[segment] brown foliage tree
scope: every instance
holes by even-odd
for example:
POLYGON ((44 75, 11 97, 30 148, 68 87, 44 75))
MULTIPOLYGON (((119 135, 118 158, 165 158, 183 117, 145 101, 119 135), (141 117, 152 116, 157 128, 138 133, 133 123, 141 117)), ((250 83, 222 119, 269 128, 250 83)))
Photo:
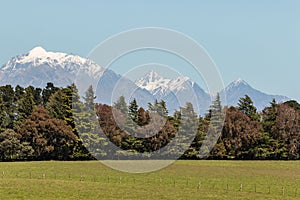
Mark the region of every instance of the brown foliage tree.
POLYGON ((76 135, 72 132, 72 128, 66 124, 63 120, 55 119, 50 117, 47 110, 41 106, 37 106, 31 114, 28 119, 23 122, 20 126, 17 131, 22 137, 21 140, 30 144, 33 148, 35 153, 34 154, 35 159, 44 160, 51 159, 66 160, 71 158, 72 152, 72 147, 75 143, 77 139, 76 135))
POLYGON ((226 116, 223 130, 221 136, 217 145, 217 152, 220 151, 224 157, 236 159, 252 159, 255 157, 255 153, 256 147, 259 143, 259 141, 263 131, 262 127, 260 123, 256 121, 252 121, 248 116, 240 111, 236 107, 231 107, 226 109, 226 116), (226 149, 226 153, 224 152, 226 149))

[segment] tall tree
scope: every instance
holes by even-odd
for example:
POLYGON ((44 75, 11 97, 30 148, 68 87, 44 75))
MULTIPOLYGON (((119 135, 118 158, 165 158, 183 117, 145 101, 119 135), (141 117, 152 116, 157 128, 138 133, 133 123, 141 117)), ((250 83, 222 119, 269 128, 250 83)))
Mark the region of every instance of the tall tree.
POLYGON ((9 115, 8 117, 6 107, 5 105, 5 101, 4 103, 3 98, 1 94, 0 96, 0 134, 5 131, 9 124, 9 115))
POLYGON ((155 104, 148 103, 148 107, 150 112, 153 112, 159 114, 161 116, 166 117, 168 116, 168 112, 166 104, 166 102, 162 100, 159 102, 158 102, 157 98, 154 103, 155 104))
POLYGON ((256 120, 257 121, 259 120, 259 116, 257 112, 257 110, 253 103, 252 99, 247 95, 245 95, 245 97, 240 98, 238 104, 238 109, 245 114, 252 120, 256 120))
POLYGON ((30 115, 35 107, 34 96, 33 97, 33 92, 32 88, 26 88, 25 93, 17 100, 16 105, 16 125, 18 125, 30 115))
POLYGON ((85 93, 85 96, 83 97, 84 101, 83 105, 81 107, 80 112, 76 114, 76 116, 77 126, 82 143, 84 145, 91 155, 98 159, 104 158, 102 157, 106 155, 106 154, 104 150, 103 149, 107 142, 101 129, 100 129, 96 114, 96 105, 94 101, 96 98, 94 94, 93 88, 91 85, 85 93))
POLYGON ((277 112, 277 104, 275 99, 273 99, 271 103, 270 101, 270 106, 265 108, 262 112, 263 121, 262 121, 264 128, 264 129, 267 133, 271 133, 272 129, 271 131, 272 128, 275 124, 276 117, 278 113, 277 112))
POLYGON ((128 112, 131 119, 135 122, 139 121, 138 120, 138 105, 136 99, 134 98, 130 103, 128 109, 129 111, 128 112))
POLYGON ((45 87, 42 91, 42 95, 43 105, 45 106, 47 103, 51 95, 55 93, 59 88, 55 87, 53 83, 49 82, 48 81, 46 88, 45 87))
POLYGON ((46 105, 47 110, 48 110, 50 115, 54 118, 61 119, 63 120, 74 129, 74 121, 72 111, 72 100, 74 99, 73 94, 74 85, 70 85, 65 88, 59 89, 53 94, 51 96, 48 101, 46 105))
POLYGON ((4 103, 5 107, 5 109, 8 121, 7 124, 8 122, 7 128, 13 129, 14 128, 15 116, 15 103, 14 90, 11 85, 8 85, 4 86, 0 86, 0 96, 2 96, 2 99, 4 103))
POLYGON ((84 101, 85 107, 93 111, 95 110, 95 102, 94 102, 96 98, 93 87, 92 86, 91 84, 85 93, 85 96, 83 97, 84 101))
MULTIPOLYGON (((205 120, 209 121, 209 124, 208 129, 206 133, 206 139, 203 143, 200 149, 200 153, 202 153, 201 157, 206 156, 207 156, 208 152, 212 150, 216 144, 216 143, 219 139, 220 135, 221 135, 224 121, 224 111, 222 106, 221 99, 219 93, 217 93, 217 95, 211 106, 210 105, 209 113, 206 117, 205 120)), ((224 147, 220 148, 223 149, 223 148, 224 147)))
MULTIPOLYGON (((177 142, 176 141, 177 148, 179 155, 182 155, 190 146, 197 133, 198 127, 198 117, 194 110, 193 106, 190 102, 186 102, 186 107, 182 107, 180 108, 181 116, 179 127, 176 137, 174 138, 177 142)), ((194 151, 187 151, 185 156, 189 157, 196 156, 193 154, 197 153, 194 151)))
POLYGON ((121 112, 121 113, 126 114, 128 113, 128 109, 127 105, 125 101, 125 97, 124 96, 120 96, 118 100, 115 102, 113 107, 121 112))

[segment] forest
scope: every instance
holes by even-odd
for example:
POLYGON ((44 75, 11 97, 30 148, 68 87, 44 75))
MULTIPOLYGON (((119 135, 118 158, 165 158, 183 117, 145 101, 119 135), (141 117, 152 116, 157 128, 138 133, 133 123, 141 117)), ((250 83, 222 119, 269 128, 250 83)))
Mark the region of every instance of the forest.
POLYGON ((192 104, 187 102, 185 106, 170 114, 164 101, 149 102, 148 108, 140 107, 135 99, 127 104, 123 95, 111 106, 94 102, 96 98, 91 85, 81 98, 75 84, 62 88, 57 87, 52 83, 48 83, 45 88, 26 87, 6 85, 0 87, 0 161, 64 160, 122 159, 133 159, 129 155, 150 153, 159 151, 180 136, 181 140, 192 137, 191 142, 185 147, 183 152, 177 152, 171 148, 161 153, 179 155, 181 159, 210 159, 255 160, 300 160, 300 104, 293 100, 282 103, 278 103, 274 100, 259 113, 255 107, 251 98, 247 95, 239 99, 239 104, 235 107, 222 106, 219 96, 216 97, 206 115, 200 116, 195 112, 192 104), (216 114, 223 115, 224 123, 219 132, 217 141, 212 149, 208 148, 205 158, 199 155, 199 151, 206 145, 205 139, 209 133, 210 123, 217 131, 221 122, 215 124, 216 114), (116 148, 110 148, 109 143, 114 144, 116 148), (163 119, 163 125, 156 124, 161 121, 163 119), (125 152, 130 152, 127 156, 125 152))

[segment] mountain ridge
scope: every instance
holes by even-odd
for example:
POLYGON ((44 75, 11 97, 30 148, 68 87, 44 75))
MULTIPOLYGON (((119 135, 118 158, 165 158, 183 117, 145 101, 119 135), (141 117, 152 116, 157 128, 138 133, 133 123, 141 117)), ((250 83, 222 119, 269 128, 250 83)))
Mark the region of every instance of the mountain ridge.
MULTIPOLYGON (((138 102, 143 106, 147 106, 147 103, 152 102, 156 99, 166 101, 170 111, 178 110, 180 106, 185 106, 185 102, 190 102, 195 105, 197 113, 203 114, 207 112, 211 103, 212 94, 209 94, 204 90, 195 82, 186 76, 179 76, 175 78, 165 78, 153 70, 152 70, 134 82, 119 75, 112 71, 102 67, 90 60, 76 55, 72 55, 60 52, 49 52, 40 46, 34 48, 25 54, 15 56, 3 65, 0 69, 0 85, 10 84, 14 86, 19 85, 24 87, 30 85, 37 87, 44 87, 47 82, 52 82, 59 87, 63 87, 72 83, 76 77, 77 73, 85 73, 88 78, 97 82, 95 89, 105 91, 104 93, 98 92, 98 99, 107 104, 111 104, 117 99, 118 95, 124 95, 128 103, 133 98, 137 98, 138 102)), ((255 105, 259 111, 267 107, 274 97, 279 103, 285 101, 290 100, 288 97, 280 95, 270 95, 255 89, 245 81, 239 78, 231 83, 219 93, 227 95, 227 101, 226 105, 231 106, 236 106, 239 99, 247 94, 251 97, 255 105)))

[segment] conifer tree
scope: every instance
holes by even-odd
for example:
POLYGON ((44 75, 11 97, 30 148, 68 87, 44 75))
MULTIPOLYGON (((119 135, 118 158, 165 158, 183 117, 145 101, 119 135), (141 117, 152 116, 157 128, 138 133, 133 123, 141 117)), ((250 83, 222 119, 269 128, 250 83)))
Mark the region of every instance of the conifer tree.
POLYGON ((7 120, 8 120, 7 124, 7 128, 14 129, 15 115, 16 110, 15 112, 16 107, 14 94, 14 90, 11 85, 8 85, 4 86, 0 86, 0 96, 2 96, 2 98, 5 108, 6 116, 8 117, 7 120))
POLYGON ((81 108, 77 114, 76 113, 76 117, 77 123, 76 123, 83 146, 84 145, 91 155, 98 159, 102 158, 105 154, 103 148, 107 143, 106 138, 103 137, 104 135, 101 131, 98 120, 97 119, 95 106, 95 102, 94 101, 96 98, 94 94, 93 88, 91 85, 85 93, 85 96, 83 97, 84 101, 85 102, 81 105, 78 104, 81 108))
POLYGON ((6 112, 6 108, 5 104, 3 100, 3 98, 0 94, 0 134, 5 131, 9 123, 9 119, 7 114, 6 112))
POLYGON ((51 95, 55 93, 59 88, 55 87, 53 83, 49 82, 48 81, 46 88, 42 90, 42 95, 43 105, 45 106, 47 103, 51 95))
POLYGON ((129 112, 128 110, 130 118, 135 122, 139 121, 138 120, 138 107, 136 99, 134 98, 130 103, 128 108, 129 112))
POLYGON ((26 89, 24 94, 17 100, 16 105, 16 120, 17 124, 15 125, 19 125, 23 120, 27 119, 30 114, 31 114, 35 107, 34 97, 31 89, 26 89))
POLYGON ((245 95, 245 97, 240 98, 238 104, 238 109, 248 116, 251 120, 257 121, 259 120, 259 116, 257 112, 257 110, 253 103, 252 99, 247 95, 245 95))
POLYGON ((128 109, 127 105, 125 101, 125 97, 124 96, 120 96, 118 100, 115 102, 113 107, 118 110, 124 114, 127 114, 128 113, 128 109))
POLYGON ((96 98, 92 85, 91 84, 85 93, 85 96, 83 97, 85 106, 86 108, 91 110, 94 111, 95 109, 95 105, 94 101, 96 98))
MULTIPOLYGON (((175 138, 176 143, 178 152, 177 151, 178 155, 179 155, 183 154, 189 147, 191 144, 197 133, 198 125, 198 117, 194 110, 193 106, 190 102, 186 102, 186 107, 181 107, 180 110, 181 113, 180 117, 180 121, 179 128, 177 134, 175 138)), ((190 153, 194 151, 189 151, 190 153)), ((190 156, 192 155, 187 155, 190 156)))

